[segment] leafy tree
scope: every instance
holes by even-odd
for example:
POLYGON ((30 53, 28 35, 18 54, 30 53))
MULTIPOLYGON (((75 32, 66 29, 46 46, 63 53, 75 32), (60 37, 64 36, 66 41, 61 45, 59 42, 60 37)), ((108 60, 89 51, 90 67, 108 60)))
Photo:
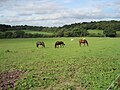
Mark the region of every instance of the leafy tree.
POLYGON ((13 32, 5 32, 5 37, 8 38, 13 38, 13 32))
POLYGON ((10 29, 12 27, 10 25, 0 24, 0 31, 4 32, 10 29))
POLYGON ((64 35, 64 33, 65 29, 62 29, 60 30, 56 33, 57 38, 58 37, 63 37, 64 35))
POLYGON ((75 36, 73 32, 74 31, 67 31, 65 32, 64 33, 64 37, 74 37, 75 36))
POLYGON ((22 31, 18 30, 20 31, 15 31, 14 34, 15 37, 18 38, 23 38, 25 33, 25 31, 22 31))
POLYGON ((0 33, 0 39, 5 38, 5 33, 1 32, 0 33))
POLYGON ((116 31, 114 30, 104 30, 103 32, 106 37, 116 37, 116 31))
POLYGON ((107 37, 116 37, 116 31, 115 31, 113 26, 114 25, 108 24, 105 26, 105 30, 103 30, 103 34, 107 37))

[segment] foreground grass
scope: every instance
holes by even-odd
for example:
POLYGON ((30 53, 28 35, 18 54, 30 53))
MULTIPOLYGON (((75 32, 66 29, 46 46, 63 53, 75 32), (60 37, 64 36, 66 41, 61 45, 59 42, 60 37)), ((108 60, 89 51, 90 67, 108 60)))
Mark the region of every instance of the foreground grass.
POLYGON ((33 89, 34 90, 44 90, 42 89, 49 90, 69 90, 67 89, 74 90, 104 90, 108 88, 108 87, 120 72, 120 46, 119 48, 120 42, 120 38, 86 38, 89 42, 89 47, 84 46, 80 47, 78 42, 79 38, 74 38, 74 40, 70 41, 71 38, 34 38, 36 39, 30 38, 32 39, 0 39, 0 72, 14 70, 22 70, 27 71, 17 83, 16 89, 19 90, 33 89), (62 40, 65 42, 66 46, 64 48, 60 48, 54 49, 54 42, 58 40, 62 40), (44 41, 46 45, 46 48, 40 48, 42 47, 36 48, 35 44, 36 42, 37 41, 44 41))

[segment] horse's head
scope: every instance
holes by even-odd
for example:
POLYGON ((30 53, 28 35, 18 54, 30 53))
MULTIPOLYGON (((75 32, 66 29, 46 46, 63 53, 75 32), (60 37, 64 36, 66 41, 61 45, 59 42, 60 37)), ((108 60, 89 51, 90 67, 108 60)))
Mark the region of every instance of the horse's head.
POLYGON ((64 45, 66 44, 62 41, 60 41, 60 44, 64 45))
POLYGON ((62 44, 65 45, 65 43, 62 44))

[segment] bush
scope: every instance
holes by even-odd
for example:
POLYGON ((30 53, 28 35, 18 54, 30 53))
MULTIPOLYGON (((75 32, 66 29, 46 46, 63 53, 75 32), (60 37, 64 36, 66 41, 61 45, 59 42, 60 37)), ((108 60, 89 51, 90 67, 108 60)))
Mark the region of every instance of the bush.
POLYGON ((5 32, 5 37, 8 38, 13 38, 13 32, 5 32))
POLYGON ((0 39, 6 38, 5 37, 5 33, 1 32, 0 35, 0 39))

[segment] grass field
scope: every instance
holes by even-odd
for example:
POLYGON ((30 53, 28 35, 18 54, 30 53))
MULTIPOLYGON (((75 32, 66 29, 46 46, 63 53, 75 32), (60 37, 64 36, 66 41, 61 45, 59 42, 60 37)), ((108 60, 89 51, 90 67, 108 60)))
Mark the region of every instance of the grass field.
POLYGON ((98 33, 103 34, 103 30, 88 30, 89 33, 93 33, 98 34, 98 33))
POLYGON ((37 34, 35 33, 42 34, 53 35, 53 33, 47 32, 36 31, 26 30, 22 30, 26 32, 26 33, 37 34))
POLYGON ((80 48, 78 41, 81 38, 76 38, 72 41, 71 42, 71 38, 34 38, 24 39, 26 38, 18 39, 0 39, 0 72, 16 70, 21 70, 26 71, 17 82, 16 85, 16 90, 107 90, 107 89, 112 82, 120 73, 120 38, 92 38, 86 37, 86 38, 89 42, 89 46, 81 46, 80 48), (54 48, 54 44, 56 40, 61 40, 65 42, 65 44, 66 44, 64 48, 54 48), (35 45, 36 41, 44 41, 46 46, 45 48, 40 47, 38 48, 37 49, 35 45))
MULTIPOLYGON (((53 35, 53 33, 51 32, 46 32, 38 31, 26 30, 20 30, 23 31, 26 33, 37 34, 42 34, 53 35)), ((11 32, 15 32, 17 30, 10 30, 11 32)), ((7 32, 9 32, 8 30, 7 32)))

